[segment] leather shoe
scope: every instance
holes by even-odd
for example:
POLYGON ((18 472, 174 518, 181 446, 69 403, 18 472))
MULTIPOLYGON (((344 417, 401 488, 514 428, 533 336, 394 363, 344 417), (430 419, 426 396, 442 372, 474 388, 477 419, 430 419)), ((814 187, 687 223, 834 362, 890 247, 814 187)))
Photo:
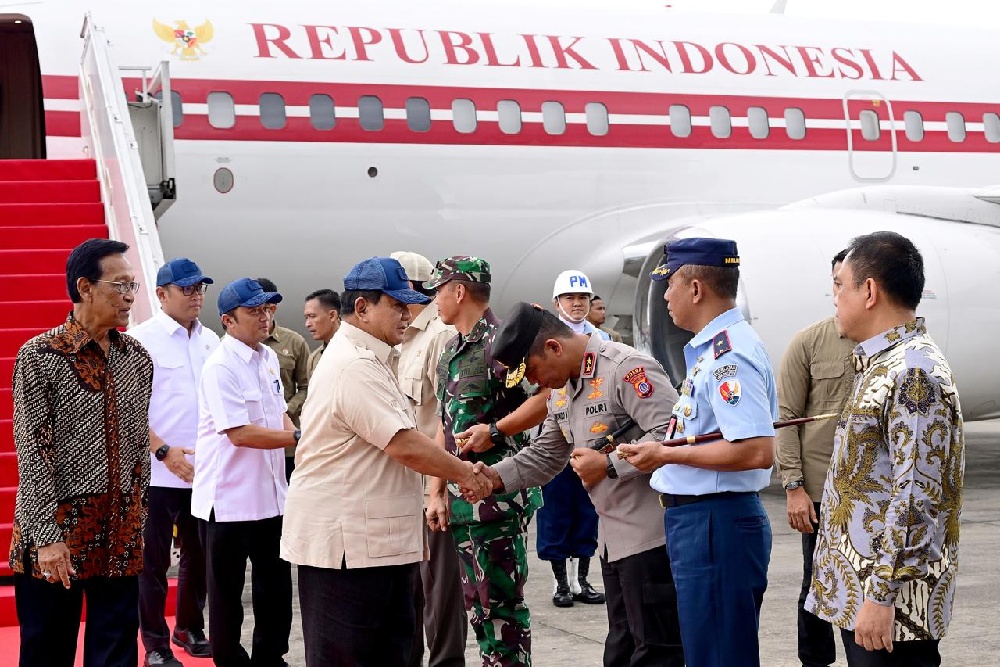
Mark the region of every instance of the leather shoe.
POLYGON ((144 663, 144 667, 183 667, 182 663, 175 658, 170 650, 165 650, 147 652, 144 663))
POLYGON ((600 604, 605 603, 605 595, 595 590, 591 584, 586 580, 581 578, 579 581, 581 589, 580 593, 573 595, 572 599, 587 604, 600 604))
POLYGON ((176 645, 183 648, 187 653, 193 657, 206 658, 212 656, 212 652, 209 644, 202 630, 188 630, 178 628, 174 630, 172 637, 172 642, 176 645))
POLYGON ((554 606, 561 608, 573 607, 573 597, 568 586, 561 583, 556 586, 552 599, 554 606))

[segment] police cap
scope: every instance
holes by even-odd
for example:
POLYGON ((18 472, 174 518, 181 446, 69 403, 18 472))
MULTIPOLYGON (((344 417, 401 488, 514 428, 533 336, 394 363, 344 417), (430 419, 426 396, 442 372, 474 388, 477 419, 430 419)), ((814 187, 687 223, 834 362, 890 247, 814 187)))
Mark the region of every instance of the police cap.
POLYGON ((727 267, 738 267, 740 263, 736 241, 725 239, 696 237, 675 240, 668 243, 664 246, 664 259, 650 274, 650 278, 655 281, 666 280, 684 265, 693 265, 727 267))
POLYGON ((526 358, 542 324, 544 311, 540 306, 520 301, 510 310, 495 334, 492 350, 492 355, 495 360, 507 369, 506 385, 509 389, 520 383, 526 370, 526 358))

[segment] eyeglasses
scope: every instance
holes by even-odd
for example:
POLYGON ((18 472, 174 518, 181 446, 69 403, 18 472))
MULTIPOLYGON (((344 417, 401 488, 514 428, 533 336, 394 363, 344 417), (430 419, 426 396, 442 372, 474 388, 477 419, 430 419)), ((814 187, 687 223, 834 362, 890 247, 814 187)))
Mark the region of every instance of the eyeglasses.
POLYGON ((128 282, 118 281, 110 281, 97 279, 93 282, 98 282, 110 284, 115 286, 116 291, 122 295, 138 293, 137 292, 140 286, 139 282, 132 281, 128 282))
POLYGON ((208 289, 208 285, 202 282, 194 285, 183 286, 175 285, 181 292, 185 296, 191 296, 195 294, 204 295, 208 289))

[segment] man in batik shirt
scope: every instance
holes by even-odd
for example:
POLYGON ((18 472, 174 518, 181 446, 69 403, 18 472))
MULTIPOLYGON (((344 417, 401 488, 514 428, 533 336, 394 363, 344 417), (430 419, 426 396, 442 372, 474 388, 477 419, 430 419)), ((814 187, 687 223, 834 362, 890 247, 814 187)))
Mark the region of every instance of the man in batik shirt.
POLYGON ((850 667, 941 665, 938 643, 948 627, 955 590, 964 465, 963 424, 959 398, 948 363, 915 312, 924 288, 923 260, 911 241, 893 232, 879 232, 854 239, 835 281, 840 290, 835 299, 839 324, 846 337, 863 342, 853 352, 858 375, 837 429, 833 456, 823 495, 812 586, 805 608, 840 628, 850 667))

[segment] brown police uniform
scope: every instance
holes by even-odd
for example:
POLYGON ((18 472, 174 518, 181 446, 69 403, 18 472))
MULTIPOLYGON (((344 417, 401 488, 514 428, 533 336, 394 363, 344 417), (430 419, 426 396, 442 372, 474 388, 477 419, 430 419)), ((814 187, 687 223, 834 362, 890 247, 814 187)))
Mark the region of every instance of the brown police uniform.
MULTIPOLYGON (((607 459, 617 478, 605 478, 588 490, 599 517, 598 545, 609 616, 609 633, 605 645, 604 666, 683 665, 674 587, 666 552, 662 510, 656 492, 649 487, 649 475, 639 472, 632 465, 612 454, 607 459)), ((541 485, 549 481, 565 467, 574 448, 585 447, 633 422, 614 442, 625 443, 664 439, 677 393, 657 361, 626 345, 605 341, 595 336, 589 342, 578 379, 570 379, 564 395, 555 390, 550 398, 549 412, 540 434, 527 448, 493 466, 500 475, 507 491, 541 485)))
POLYGON ((327 345, 323 343, 320 347, 312 351, 309 355, 307 363, 307 379, 310 380, 327 345))

